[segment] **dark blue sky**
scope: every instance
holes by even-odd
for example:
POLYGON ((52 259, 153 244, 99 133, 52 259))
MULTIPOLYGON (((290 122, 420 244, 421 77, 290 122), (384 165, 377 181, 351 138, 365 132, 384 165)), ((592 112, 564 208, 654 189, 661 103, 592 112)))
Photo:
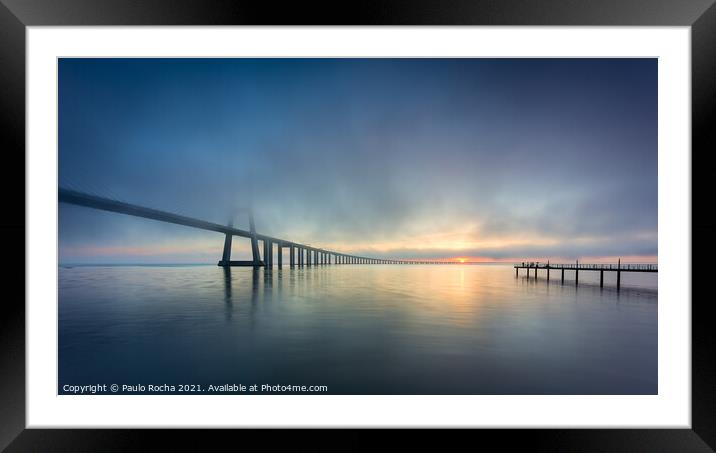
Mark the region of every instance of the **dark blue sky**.
MULTIPOLYGON (((385 257, 487 257, 496 259, 538 257, 656 256, 657 248, 657 59, 61 59, 59 63, 59 185, 224 223, 234 207, 253 202, 258 231, 313 245, 385 257)), ((217 234, 76 207, 60 205, 60 260, 70 262, 215 262, 224 240, 217 234)), ((237 257, 248 249, 242 241, 236 241, 237 257)), ((235 223, 243 227, 247 219, 237 216, 235 223)))

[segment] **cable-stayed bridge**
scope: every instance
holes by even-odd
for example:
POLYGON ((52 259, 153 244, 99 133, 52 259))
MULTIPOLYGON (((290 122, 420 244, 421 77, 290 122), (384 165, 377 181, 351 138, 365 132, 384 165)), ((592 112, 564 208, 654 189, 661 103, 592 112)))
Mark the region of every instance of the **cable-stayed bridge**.
POLYGON ((302 266, 338 264, 455 264, 451 261, 387 259, 354 255, 318 248, 303 244, 258 233, 255 228, 252 214, 249 211, 249 230, 238 229, 232 225, 223 225, 169 212, 141 206, 84 192, 60 187, 58 191, 58 202, 64 203, 160 221, 225 234, 222 258, 218 262, 218 266, 274 266, 274 245, 276 245, 276 266, 283 266, 283 248, 289 248, 289 266, 302 266), (230 260, 233 236, 247 238, 251 240, 252 260, 244 261, 230 260), (262 241, 263 253, 259 251, 259 241, 262 241))

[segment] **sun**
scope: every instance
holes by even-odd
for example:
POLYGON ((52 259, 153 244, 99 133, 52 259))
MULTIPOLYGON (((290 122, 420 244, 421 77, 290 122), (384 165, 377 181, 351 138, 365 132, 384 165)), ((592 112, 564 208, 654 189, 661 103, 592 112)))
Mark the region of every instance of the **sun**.
POLYGON ((465 263, 466 261, 466 259, 464 258, 460 258, 457 260, 461 263, 465 263))

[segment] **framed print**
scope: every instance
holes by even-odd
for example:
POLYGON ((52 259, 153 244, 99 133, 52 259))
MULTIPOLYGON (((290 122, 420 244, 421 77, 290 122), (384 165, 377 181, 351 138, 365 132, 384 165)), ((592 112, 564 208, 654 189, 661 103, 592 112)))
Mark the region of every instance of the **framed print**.
MULTIPOLYGON (((709 267, 691 257, 692 242, 714 230, 694 207, 709 192, 697 178, 700 157, 712 140, 715 8, 709 2, 667 3, 657 10, 635 1, 605 9, 554 2, 520 6, 477 3, 360 6, 351 17, 302 9, 273 11, 247 2, 216 8, 191 4, 133 9, 117 1, 104 5, 7 1, 3 7, 3 132, 25 178, 5 178, 6 194, 25 186, 25 200, 9 196, 7 238, 25 237, 24 268, 8 265, 8 282, 25 281, 24 297, 10 298, 4 327, 3 444, 10 451, 71 448, 75 442, 118 450, 158 432, 128 428, 480 428, 476 435, 551 449, 594 445, 598 450, 707 451, 713 447, 713 366, 708 359, 713 342, 705 312, 708 302, 695 291, 709 267)), ((703 239, 693 257, 706 257, 712 245, 703 239)))

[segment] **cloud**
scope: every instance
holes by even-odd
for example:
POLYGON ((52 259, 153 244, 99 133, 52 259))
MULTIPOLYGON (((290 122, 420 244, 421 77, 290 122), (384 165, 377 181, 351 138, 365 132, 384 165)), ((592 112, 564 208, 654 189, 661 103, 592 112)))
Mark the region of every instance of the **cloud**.
MULTIPOLYGON (((252 206, 260 232, 312 244, 333 244, 347 249, 404 256, 446 256, 456 253, 479 256, 657 254, 656 65, 649 60, 317 60, 128 60, 63 60, 60 65, 60 185, 220 223, 233 219, 238 226, 247 227, 246 207, 252 206)), ((178 242, 194 240, 196 232, 153 226, 142 220, 86 212, 61 206, 60 243, 97 246, 130 242, 139 247, 157 238, 178 242)))

